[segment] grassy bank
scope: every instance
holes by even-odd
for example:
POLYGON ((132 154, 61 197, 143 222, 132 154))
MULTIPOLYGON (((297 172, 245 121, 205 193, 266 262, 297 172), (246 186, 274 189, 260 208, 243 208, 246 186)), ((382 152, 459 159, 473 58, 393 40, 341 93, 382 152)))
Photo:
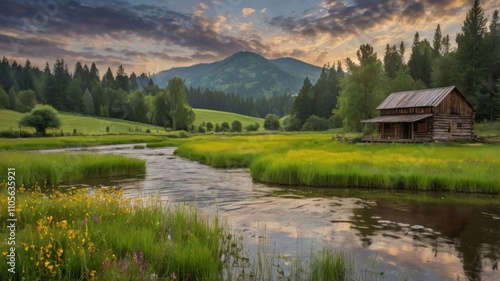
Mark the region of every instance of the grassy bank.
POLYGON ((100 145, 109 145, 135 143, 152 143, 162 141, 164 138, 156 136, 140 135, 105 135, 101 136, 79 136, 57 137, 37 138, 15 139, 0 139, 0 150, 27 150, 46 149, 55 148, 78 147, 86 147, 100 145))
POLYGON ((381 188, 399 188, 417 190, 435 190, 500 194, 500 177, 497 172, 500 168, 500 149, 493 145, 432 144, 428 145, 360 145, 344 144, 332 141, 330 134, 289 134, 287 135, 276 135, 199 138, 181 145, 176 151, 177 155, 200 161, 215 167, 242 167, 249 166, 253 178, 260 181, 277 184, 319 186, 381 188))
MULTIPOLYGON (((69 194, 53 193, 45 195, 37 192, 18 191, 16 195, 17 207, 16 244, 15 248, 16 260, 16 274, 12 275, 8 270, 8 265, 4 262, 0 263, 0 280, 7 280, 221 280, 223 266, 232 262, 232 254, 238 254, 237 244, 232 238, 231 234, 216 220, 201 216, 194 210, 188 207, 166 208, 158 202, 148 202, 144 204, 139 200, 132 202, 123 199, 120 193, 100 191, 92 194, 82 190, 69 194), (125 229, 127 234, 123 235, 125 229)), ((4 237, 9 237, 5 223, 8 217, 7 208, 2 208, 0 219, 3 225, 0 234, 4 237)), ((2 242, 0 249, 4 259, 10 252, 10 246, 2 242)), ((6 189, 3 185, 2 190, 2 206, 7 206, 6 189)))
POLYGON ((43 154, 36 152, 2 151, 0 155, 3 159, 0 163, 0 182, 7 181, 7 170, 14 167, 16 171, 16 184, 32 185, 38 182, 41 183, 45 181, 51 184, 57 184, 63 182, 69 182, 79 180, 86 178, 97 178, 117 176, 134 176, 145 173, 145 161, 138 159, 133 159, 118 155, 75 154, 67 153, 57 153, 43 154))
MULTIPOLYGON (((120 191, 112 190, 89 193, 86 189, 64 194, 57 192, 46 194, 38 192, 42 188, 36 186, 29 190, 17 188, 15 215, 16 220, 15 245, 0 244, 0 253, 8 262, 11 255, 15 255, 15 274, 8 271, 11 266, 6 262, 0 263, 0 280, 208 280, 280 280, 284 278, 288 280, 355 280, 352 261, 327 249, 317 254, 311 254, 310 261, 293 260, 287 268, 275 264, 281 259, 266 250, 259 251, 259 257, 252 259, 245 257, 239 236, 233 235, 217 217, 209 217, 199 214, 195 209, 185 206, 163 206, 160 200, 125 200, 120 191), (283 275, 285 271, 291 273, 287 276, 283 275)), ((10 237, 6 219, 11 218, 6 207, 0 210, 0 236, 10 237)), ((8 206, 7 186, 0 183, 1 205, 8 206)))

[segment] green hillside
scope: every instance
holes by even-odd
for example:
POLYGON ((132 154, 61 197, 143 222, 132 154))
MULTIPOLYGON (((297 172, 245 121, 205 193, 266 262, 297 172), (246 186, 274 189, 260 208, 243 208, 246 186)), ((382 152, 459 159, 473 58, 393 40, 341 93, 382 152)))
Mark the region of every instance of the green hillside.
POLYGON ((177 76, 182 78, 188 87, 223 91, 227 93, 234 93, 241 96, 248 97, 258 97, 262 95, 268 97, 279 95, 286 93, 298 93, 306 76, 309 76, 314 83, 317 80, 321 72, 322 68, 289 58, 284 58, 277 60, 269 60, 258 54, 246 51, 236 53, 223 60, 207 64, 200 64, 189 67, 174 68, 160 72, 152 77, 153 81, 161 88, 165 87, 170 79, 177 76))
POLYGON ((199 125, 202 122, 212 122, 213 124, 226 122, 230 123, 236 120, 238 120, 243 123, 243 127, 247 125, 256 123, 257 121, 263 128, 264 119, 260 118, 247 116, 233 113, 217 111, 204 109, 193 109, 196 115, 196 119, 194 123, 195 125, 199 125))
MULTIPOLYGON (((48 133, 60 133, 61 129, 65 134, 67 133, 72 134, 75 128, 78 134, 92 135, 93 134, 106 134, 106 127, 109 127, 109 133, 116 134, 145 133, 147 129, 150 129, 152 134, 166 134, 165 130, 160 127, 148 124, 108 118, 101 118, 76 115, 68 113, 58 113, 62 123, 62 127, 57 130, 48 130, 48 133)), ((209 121, 214 124, 219 123, 226 122, 230 123, 236 119, 243 123, 243 126, 257 122, 263 125, 263 119, 225 112, 216 111, 201 109, 193 109, 196 115, 195 125, 199 125, 203 121, 207 122, 209 121)), ((0 110, 0 131, 15 130, 19 130, 17 121, 25 114, 9 110, 0 110)), ((30 132, 34 131, 34 129, 25 127, 21 129, 30 132)))

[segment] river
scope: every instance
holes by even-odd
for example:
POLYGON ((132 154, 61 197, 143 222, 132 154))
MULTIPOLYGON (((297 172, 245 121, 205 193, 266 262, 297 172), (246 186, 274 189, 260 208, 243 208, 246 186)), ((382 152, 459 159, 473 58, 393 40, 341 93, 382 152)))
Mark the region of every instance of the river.
POLYGON ((136 178, 103 180, 83 183, 89 185, 119 186, 124 188, 126 196, 133 197, 159 195, 163 201, 174 203, 187 203, 211 214, 216 213, 227 221, 230 227, 241 234, 249 255, 255 254, 258 244, 267 243, 273 252, 285 256, 301 256, 308 259, 311 248, 320 249, 326 246, 352 255, 359 272, 370 272, 384 280, 500 280, 500 272, 498 266, 500 255, 500 204, 499 197, 443 193, 432 193, 351 189, 271 186, 254 182, 251 178, 247 169, 216 169, 188 160, 173 156, 174 148, 134 149, 132 144, 78 149, 50 150, 46 151, 81 151, 119 154, 147 160, 146 174, 136 178))

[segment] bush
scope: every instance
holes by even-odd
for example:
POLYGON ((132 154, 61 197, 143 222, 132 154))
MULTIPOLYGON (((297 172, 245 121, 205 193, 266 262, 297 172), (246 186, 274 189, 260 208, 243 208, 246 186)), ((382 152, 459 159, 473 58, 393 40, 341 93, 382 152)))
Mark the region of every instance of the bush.
POLYGON ((329 123, 326 119, 319 117, 315 115, 311 115, 306 121, 303 126, 301 130, 310 131, 323 131, 329 129, 329 123))
POLYGON ((220 125, 217 123, 216 122, 215 128, 215 132, 220 132, 221 130, 220 125))
POLYGON ((264 124, 264 128, 267 130, 277 130, 281 129, 281 127, 278 116, 274 114, 267 114, 267 116, 265 118, 264 124))
POLYGON ((228 122, 224 122, 221 124, 220 131, 225 132, 226 132, 230 130, 230 126, 228 122))
POLYGON ((150 134, 148 133, 151 133, 151 131, 152 130, 148 129, 147 128, 146 133, 150 134))
POLYGON ((245 129, 247 131, 257 131, 260 127, 260 125, 257 121, 255 124, 251 124, 246 126, 245 129))
POLYGON ((207 122, 206 124, 206 128, 208 131, 212 131, 214 127, 214 126, 211 122, 207 122))
POLYGON ((205 127, 203 125, 199 125, 198 128, 198 132, 201 133, 205 133, 206 131, 205 127))
POLYGON ((178 133, 178 137, 181 138, 188 138, 188 133, 185 131, 179 131, 178 133))
POLYGON ((242 123, 240 121, 236 120, 231 123, 231 131, 234 132, 241 132, 242 130, 242 123))
POLYGON ((293 115, 286 118, 285 119, 283 123, 285 131, 299 131, 302 127, 301 121, 293 115))

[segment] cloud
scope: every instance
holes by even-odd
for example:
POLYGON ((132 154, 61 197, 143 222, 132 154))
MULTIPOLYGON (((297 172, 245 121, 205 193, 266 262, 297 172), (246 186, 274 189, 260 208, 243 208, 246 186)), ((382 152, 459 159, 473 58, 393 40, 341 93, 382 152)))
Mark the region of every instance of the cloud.
POLYGON ((248 16, 254 13, 255 11, 255 9, 249 8, 245 7, 247 8, 243 8, 242 11, 242 13, 244 17, 248 16))
POLYGON ((260 12, 261 12, 261 14, 265 16, 266 14, 267 16, 267 8, 263 8, 260 12))
POLYGON ((442 1, 422 0, 382 0, 378 1, 366 0, 362 0, 354 1, 354 5, 345 5, 343 1, 331 0, 324 0, 320 7, 324 10, 322 14, 314 14, 304 11, 301 17, 283 16, 283 15, 275 17, 269 20, 269 24, 282 29, 290 33, 302 36, 313 37, 322 34, 327 34, 340 39, 355 35, 372 32, 384 26, 401 22, 405 24, 417 24, 422 21, 428 20, 430 16, 436 21, 449 15, 456 13, 457 2, 460 2, 462 8, 467 7, 466 0, 446 0, 442 1), (436 14, 434 11, 440 11, 436 14))

